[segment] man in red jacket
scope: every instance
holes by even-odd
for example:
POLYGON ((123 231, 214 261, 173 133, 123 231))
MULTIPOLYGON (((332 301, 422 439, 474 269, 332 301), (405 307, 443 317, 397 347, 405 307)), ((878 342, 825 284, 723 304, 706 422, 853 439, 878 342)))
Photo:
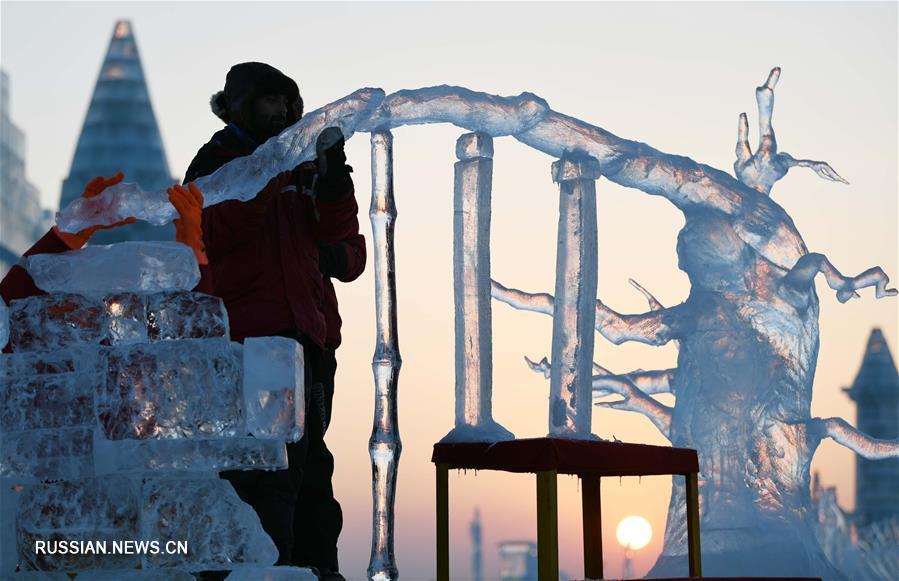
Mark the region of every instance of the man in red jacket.
MULTIPOLYGON (((358 209, 341 137, 331 143, 319 142, 319 158, 275 177, 250 201, 229 200, 203 209, 203 231, 214 282, 214 293, 224 299, 234 341, 254 336, 285 336, 294 338, 304 346, 307 409, 305 435, 299 443, 288 445, 289 469, 275 472, 251 471, 222 473, 232 483, 240 496, 255 508, 263 526, 279 549, 279 564, 316 567, 323 579, 339 579, 336 541, 342 526, 342 513, 332 489, 333 458, 322 439, 330 421, 336 366, 334 351, 340 342, 340 321, 332 278, 347 282, 359 277, 365 266, 365 244, 358 225, 358 209)), ((212 111, 227 124, 200 149, 186 172, 186 182, 209 174, 233 159, 251 154, 259 145, 301 119, 303 104, 296 82, 268 64, 251 62, 234 65, 227 75, 224 89, 212 97, 212 111)))

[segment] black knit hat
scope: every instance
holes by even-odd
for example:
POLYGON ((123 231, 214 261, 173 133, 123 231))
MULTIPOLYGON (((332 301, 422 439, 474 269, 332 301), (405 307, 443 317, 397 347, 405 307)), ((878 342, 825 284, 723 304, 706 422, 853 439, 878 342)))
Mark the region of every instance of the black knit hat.
POLYGON ((289 77, 270 65, 258 62, 246 62, 232 66, 227 74, 224 90, 213 95, 210 101, 212 112, 226 123, 237 121, 236 116, 243 114, 244 109, 252 104, 253 100, 259 97, 275 94, 286 95, 288 103, 288 125, 292 125, 302 116, 303 104, 297 84, 289 77))

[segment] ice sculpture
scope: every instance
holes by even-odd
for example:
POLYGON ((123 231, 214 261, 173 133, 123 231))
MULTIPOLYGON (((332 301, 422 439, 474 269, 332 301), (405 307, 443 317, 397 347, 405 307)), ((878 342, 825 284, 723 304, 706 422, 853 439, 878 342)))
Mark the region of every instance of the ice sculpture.
POLYGON ((63 428, 46 428, 11 431, 0 434, 0 478, 8 478, 21 482, 34 482, 46 480, 71 480, 82 479, 93 475, 93 430, 88 424, 83 426, 63 428))
MULTIPOLYGON (((220 478, 187 478, 175 476, 167 476, 160 478, 148 478, 143 482, 141 531, 144 538, 157 539, 161 542, 190 539, 190 567, 202 570, 229 569, 231 563, 269 565, 277 561, 278 555, 270 538, 263 532, 253 509, 239 498, 230 483, 220 478)), ((184 555, 160 553, 151 554, 144 558, 147 568, 169 568, 184 567, 184 555)))
POLYGON ((247 417, 247 430, 254 436, 261 438, 274 438, 291 442, 299 441, 303 434, 305 408, 303 404, 305 396, 303 348, 296 340, 282 337, 246 338, 243 350, 243 363, 244 407, 247 417))
POLYGON ((95 392, 94 409, 102 432, 107 440, 230 437, 243 436, 247 431, 241 403, 240 345, 233 346, 226 338, 203 340, 177 340, 114 347, 106 353, 106 377, 95 392))
POLYGON ((227 581, 318 581, 319 577, 308 568, 288 567, 277 566, 279 567, 243 567, 237 568, 227 577, 227 581))
POLYGON ((12 332, 9 342, 15 352, 20 353, 32 351, 48 351, 78 344, 117 345, 183 338, 193 339, 227 337, 227 315, 220 299, 197 293, 180 291, 157 293, 116 293, 97 298, 90 298, 79 294, 59 293, 29 297, 15 302, 9 310, 12 332))
POLYGON ((71 292, 89 295, 105 295, 120 291, 143 292, 157 292, 169 290, 190 290, 196 286, 200 278, 197 262, 190 248, 177 242, 160 241, 144 242, 126 242, 104 246, 88 246, 81 249, 59 254, 39 254, 28 257, 25 264, 26 268, 38 287, 48 292, 71 292))
POLYGON ((592 413, 590 380, 594 347, 593 316, 592 304, 597 291, 597 238, 595 181, 600 175, 598 162, 590 157, 566 155, 552 165, 553 179, 560 187, 559 223, 557 243, 556 282, 556 300, 553 306, 552 354, 554 363, 550 372, 549 434, 554 436, 585 437, 590 436, 592 413))
POLYGON ((375 131, 371 136, 372 168, 372 199, 369 212, 373 232, 376 317, 376 345, 372 363, 375 386, 375 405, 372 431, 368 445, 372 471, 373 521, 371 554, 367 571, 368 578, 383 581, 396 580, 398 573, 394 552, 394 528, 397 470, 402 448, 398 425, 397 394, 399 373, 402 365, 398 337, 395 266, 393 247, 397 214, 393 189, 393 137, 389 131, 375 131))
POLYGON ((0 577, 6 578, 17 566, 50 579, 77 571, 79 579, 187 579, 191 570, 234 570, 235 578, 310 579, 309 569, 271 567, 279 555, 252 508, 242 502, 228 482, 217 477, 218 470, 287 468, 286 442, 302 437, 304 419, 303 352, 295 341, 277 337, 251 339, 246 346, 229 341, 227 314, 219 298, 185 290, 196 283, 197 267, 192 252, 181 244, 127 243, 68 253, 30 257, 28 265, 37 282, 51 293, 13 301, 8 308, 11 353, 0 355, 0 537, 0 577), (37 540, 107 542, 106 552, 41 552, 37 540), (113 553, 113 541, 187 542, 187 553, 149 550, 113 553), (97 266, 109 267, 109 259, 118 264, 111 276, 102 276, 97 266))
MULTIPOLYGON (((878 440, 864 435, 839 418, 811 418, 810 407, 818 343, 818 302, 813 279, 821 271, 841 303, 859 295, 855 291, 873 285, 877 298, 896 295, 883 271, 876 266, 855 277, 845 277, 821 254, 809 253, 788 214, 768 197, 772 185, 793 166, 811 167, 828 180, 843 181, 826 163, 798 160, 778 151, 771 121, 774 87, 781 71, 775 68, 757 91, 761 144, 753 155, 748 145, 745 114, 740 117, 735 170, 739 180, 683 157, 670 156, 573 121, 579 135, 594 141, 606 179, 668 198, 687 218, 677 244, 680 268, 688 274, 692 287, 686 302, 667 309, 639 286, 651 305, 649 313, 625 316, 596 301, 596 329, 611 342, 637 341, 656 346, 677 340, 679 352, 677 369, 613 374, 600 368, 592 380, 595 396, 614 394, 622 397, 599 405, 645 414, 675 446, 697 448, 700 457, 703 573, 715 575, 799 575, 844 578, 826 558, 812 531, 809 472, 812 454, 826 436, 869 458, 899 457, 899 440, 878 440), (651 394, 666 392, 676 394, 674 408, 660 404, 651 394)), ((674 576, 686 570, 686 527, 683 482, 674 480, 663 554, 649 576, 674 576)), ((525 293, 494 282, 494 297, 515 307, 547 313, 555 300, 550 295, 525 293)), ((544 372, 546 363, 531 366, 544 372)))
POLYGON ((254 468, 265 469, 284 469, 288 466, 285 446, 281 440, 252 437, 227 437, 223 438, 206 438, 143 440, 124 439, 118 440, 95 439, 93 446, 95 458, 94 470, 98 474, 136 473, 160 470, 183 471, 217 471, 254 468))
POLYGON ((140 565, 140 555, 44 554, 34 542, 47 540, 106 541, 110 543, 117 539, 135 539, 139 537, 140 515, 141 509, 137 484, 125 478, 88 478, 78 481, 65 480, 61 482, 40 483, 25 487, 19 494, 16 528, 20 559, 24 569, 43 570, 73 570, 98 568, 133 569, 140 565))
POLYGON ((476 132, 463 135, 457 140, 454 188, 454 280, 455 316, 455 427, 440 441, 444 442, 475 441, 496 441, 513 439, 514 435, 492 418, 492 322, 490 288, 490 240, 493 140, 488 134, 476 132))
MULTIPOLYGON (((774 183, 792 167, 809 167, 827 180, 844 181, 828 164, 779 153, 771 124, 773 91, 781 70, 775 68, 757 92, 761 144, 754 154, 748 145, 746 116, 740 116, 734 176, 684 157, 670 155, 555 111, 533 94, 501 97, 450 86, 398 91, 386 97, 380 89, 363 89, 314 112, 246 158, 240 158, 201 182, 209 204, 252 196, 272 175, 310 157, 317 133, 328 124, 339 126, 347 138, 355 131, 371 131, 374 163, 372 217, 375 241, 378 344, 373 364, 376 380, 376 416, 370 447, 374 469, 375 527, 370 571, 380 579, 394 578, 396 567, 392 559, 392 508, 399 443, 396 421, 396 381, 400 360, 397 346, 392 227, 397 212, 393 203, 389 129, 403 125, 445 122, 494 137, 507 135, 556 158, 592 158, 609 181, 668 199, 686 215, 686 225, 677 241, 680 266, 689 276, 693 288, 685 303, 667 309, 640 287, 650 305, 650 313, 622 316, 601 303, 596 304, 596 328, 611 342, 638 341, 656 346, 676 340, 681 348, 677 369, 614 374, 594 367, 593 387, 596 395, 615 393, 623 398, 603 405, 645 414, 676 445, 698 448, 702 465, 703 544, 706 572, 840 575, 826 560, 809 527, 809 461, 819 441, 828 436, 870 458, 896 456, 898 442, 873 440, 838 418, 811 418, 809 409, 818 341, 818 304, 812 281, 820 271, 842 303, 858 295, 856 290, 874 285, 878 298, 894 294, 883 271, 875 267, 855 277, 844 277, 823 255, 809 252, 788 214, 768 196, 774 183), (672 392, 679 396, 673 409, 659 403, 652 394, 672 392)), ((60 226, 69 231, 134 215, 160 224, 173 217, 172 209, 154 201, 146 208, 128 208, 126 197, 113 191, 90 204, 79 202, 60 213, 60 226)), ((675 481, 664 551, 654 573, 686 571, 682 483, 675 481)), ((517 306, 551 314, 555 308, 552 296, 523 293, 495 284, 493 296, 517 306)), ((565 402, 566 426, 585 402, 570 397, 565 402)), ((464 285, 466 296, 477 296, 473 278, 464 285)), ((538 363, 531 366, 552 376, 553 365, 538 363)), ((484 403, 472 400, 462 407, 484 409, 484 403)))

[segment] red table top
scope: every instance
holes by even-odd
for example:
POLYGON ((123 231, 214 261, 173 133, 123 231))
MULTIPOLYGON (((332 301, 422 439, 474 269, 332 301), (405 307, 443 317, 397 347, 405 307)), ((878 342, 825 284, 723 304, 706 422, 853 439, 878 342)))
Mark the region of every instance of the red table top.
POLYGON ((432 462, 436 464, 447 464, 452 469, 471 469, 498 470, 522 473, 552 470, 565 474, 592 474, 602 476, 631 476, 698 473, 698 456, 695 450, 689 449, 616 442, 543 437, 491 443, 438 443, 433 446, 432 462))

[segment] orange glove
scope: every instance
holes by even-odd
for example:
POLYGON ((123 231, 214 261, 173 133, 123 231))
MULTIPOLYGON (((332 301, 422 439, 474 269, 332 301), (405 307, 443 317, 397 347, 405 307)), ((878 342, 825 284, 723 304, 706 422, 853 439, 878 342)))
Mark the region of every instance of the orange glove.
MULTIPOLYGON (((136 217, 129 217, 121 221, 107 225, 97 225, 91 226, 76 233, 69 233, 63 232, 55 226, 52 229, 57 236, 71 249, 78 249, 85 245, 89 238, 98 230, 111 229, 136 222, 136 217)), ((119 172, 110 178, 104 178, 100 176, 95 177, 86 185, 81 197, 90 198, 100 195, 107 187, 117 184, 122 181, 124 174, 119 172)))
POLYGON ((181 216, 173 221, 176 231, 176 240, 192 248, 200 265, 208 264, 203 239, 201 223, 202 221, 203 195, 197 186, 192 181, 187 188, 177 184, 167 189, 169 200, 181 216))

